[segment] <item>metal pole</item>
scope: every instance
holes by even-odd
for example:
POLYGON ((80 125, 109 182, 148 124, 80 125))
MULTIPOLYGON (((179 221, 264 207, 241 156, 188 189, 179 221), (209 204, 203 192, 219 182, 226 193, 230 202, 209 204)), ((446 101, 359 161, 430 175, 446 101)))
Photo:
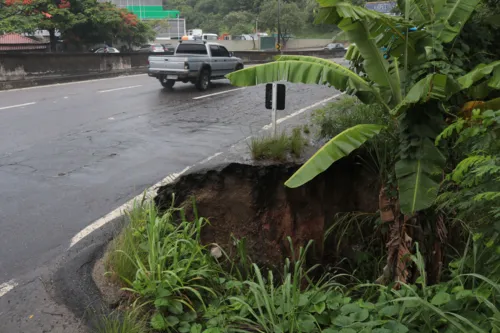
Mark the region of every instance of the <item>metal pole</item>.
POLYGON ((282 53, 281 38, 281 25, 280 21, 281 11, 281 0, 278 0, 278 41, 280 52, 281 53, 282 53))
POLYGON ((276 115, 277 107, 277 83, 273 83, 272 86, 272 126, 273 136, 276 137, 277 133, 276 115))
POLYGON ((178 30, 177 33, 179 41, 181 39, 180 32, 180 12, 177 16, 177 28, 178 30))

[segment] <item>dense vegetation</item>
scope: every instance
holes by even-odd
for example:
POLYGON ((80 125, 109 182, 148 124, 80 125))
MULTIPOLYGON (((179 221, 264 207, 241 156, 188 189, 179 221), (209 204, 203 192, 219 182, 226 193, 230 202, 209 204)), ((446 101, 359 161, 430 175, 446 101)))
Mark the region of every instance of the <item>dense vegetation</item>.
MULTIPOLYGON (((278 0, 252 0, 248 1, 236 0, 169 0, 164 2, 164 8, 180 10, 182 16, 186 18, 188 28, 200 28, 207 32, 222 34, 227 33, 233 35, 250 34, 254 33, 256 28, 261 31, 277 32, 278 0)), ((314 18, 314 12, 318 6, 315 0, 282 0, 281 19, 283 34, 290 34, 303 37, 312 37, 325 36, 330 39, 337 27, 331 25, 324 25, 318 26, 313 24, 314 18)))
POLYGON ((435 332, 500 332, 499 292, 500 286, 499 202, 500 198, 500 97, 500 63, 493 44, 482 44, 484 64, 466 54, 464 50, 476 41, 467 39, 466 31, 489 2, 474 0, 450 0, 435 2, 408 0, 398 3, 403 17, 385 16, 342 1, 321 0, 317 21, 338 25, 352 44, 347 55, 354 65, 351 71, 331 61, 311 57, 281 56, 275 62, 246 69, 229 75, 232 84, 246 86, 281 80, 313 84, 326 84, 355 97, 348 97, 313 114, 319 137, 330 140, 284 184, 291 188, 301 187, 343 157, 353 153, 379 179, 380 193, 373 201, 379 204, 378 212, 348 212, 337 216, 325 234, 325 240, 334 234, 337 242, 348 242, 352 234, 370 231, 356 261, 342 266, 343 274, 331 274, 328 267, 309 266, 305 259, 312 242, 286 260, 279 272, 266 270, 252 263, 246 251, 244 238, 233 241, 239 255, 229 258, 218 245, 201 245, 200 234, 206 219, 197 216, 188 222, 183 210, 173 207, 161 216, 149 202, 138 206, 130 213, 130 223, 115 244, 108 261, 110 270, 131 294, 132 312, 155 331, 182 332, 340 332, 344 333, 435 332))
POLYGON ((418 251, 407 259, 418 268, 419 277, 414 284, 401 284, 396 288, 362 281, 353 276, 324 274, 318 277, 318 266, 308 266, 304 259, 312 243, 293 256, 296 260, 286 260, 280 274, 264 270, 253 264, 245 249, 245 239, 234 240, 238 255, 230 259, 218 245, 203 246, 200 242, 201 229, 208 221, 200 217, 188 222, 182 209, 172 208, 160 215, 152 203, 136 204, 129 216, 130 222, 108 256, 108 267, 129 293, 130 307, 124 316, 103 317, 97 330, 104 333, 121 332, 202 332, 206 333, 229 332, 347 332, 387 333, 392 332, 497 332, 500 327, 498 318, 499 268, 495 247, 487 243, 491 241, 476 235, 462 254, 455 255, 448 268, 442 267, 448 278, 446 282, 430 285, 426 278, 424 259, 418 251))

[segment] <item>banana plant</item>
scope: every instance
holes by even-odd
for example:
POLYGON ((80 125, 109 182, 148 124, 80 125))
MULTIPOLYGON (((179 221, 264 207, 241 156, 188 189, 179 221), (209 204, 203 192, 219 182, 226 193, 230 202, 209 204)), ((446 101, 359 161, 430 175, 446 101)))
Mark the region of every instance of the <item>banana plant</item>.
MULTIPOLYGON (((387 204, 387 195, 381 190, 381 213, 391 208, 392 221, 397 230, 391 231, 399 241, 388 244, 388 249, 396 251, 387 257, 401 260, 396 244, 403 244, 408 237, 400 223, 399 213, 405 215, 404 221, 411 219, 419 211, 429 208, 435 201, 445 158, 433 142, 443 127, 443 109, 450 98, 459 92, 468 92, 479 85, 481 90, 500 88, 500 61, 487 65, 482 65, 458 79, 450 75, 432 71, 432 65, 439 55, 439 61, 447 61, 446 55, 439 54, 443 44, 454 40, 478 3, 478 0, 400 0, 399 4, 405 15, 405 19, 382 14, 338 0, 318 0, 320 7, 316 22, 337 25, 352 44, 348 55, 361 61, 362 70, 359 74, 328 60, 311 57, 293 56, 278 56, 274 62, 246 69, 227 75, 234 86, 249 86, 278 81, 328 85, 348 94, 357 96, 364 103, 378 103, 384 107, 398 125, 399 136, 401 141, 398 160, 394 167, 398 181, 399 196, 394 204, 387 204), (412 71, 423 64, 428 64, 429 71, 420 73, 419 79, 413 82, 408 79, 412 71), (390 50, 384 55, 380 47, 391 44, 390 50), (417 27, 416 31, 410 33, 411 27, 417 27)), ((331 140, 286 182, 292 188, 302 185, 322 172, 338 159, 346 156, 380 131, 365 125, 350 129, 331 140), (349 136, 348 149, 343 149, 349 136)), ((401 272, 391 272, 403 281, 406 274, 401 272)))

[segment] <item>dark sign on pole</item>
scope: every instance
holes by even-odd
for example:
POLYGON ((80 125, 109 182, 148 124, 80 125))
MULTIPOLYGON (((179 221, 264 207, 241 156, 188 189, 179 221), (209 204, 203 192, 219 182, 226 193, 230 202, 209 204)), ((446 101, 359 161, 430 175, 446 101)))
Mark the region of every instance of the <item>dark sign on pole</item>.
MULTIPOLYGON (((283 84, 277 84, 277 92, 276 109, 279 110, 284 110, 285 108, 286 92, 286 86, 283 84)), ((272 103, 273 101, 273 84, 271 83, 266 85, 265 105, 266 109, 272 109, 273 107, 272 103)))

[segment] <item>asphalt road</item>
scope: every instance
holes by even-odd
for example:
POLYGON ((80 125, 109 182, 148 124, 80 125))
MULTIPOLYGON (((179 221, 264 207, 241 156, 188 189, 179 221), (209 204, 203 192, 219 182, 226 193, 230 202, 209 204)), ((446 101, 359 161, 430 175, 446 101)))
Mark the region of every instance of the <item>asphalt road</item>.
MULTIPOLYGON (((20 90, 0 92, 0 283, 21 278, 63 252, 74 235, 94 221, 121 205, 151 185, 171 174, 210 156, 255 133, 270 122, 270 112, 264 108, 264 87, 255 87, 236 90, 226 81, 217 81, 216 86, 204 93, 199 92, 190 84, 176 84, 174 91, 167 91, 154 79, 142 75, 20 90), (217 92, 225 92, 218 95, 203 97, 217 92)), ((287 93, 287 109, 277 116, 282 117, 333 95, 334 91, 328 87, 289 85, 287 93)))

